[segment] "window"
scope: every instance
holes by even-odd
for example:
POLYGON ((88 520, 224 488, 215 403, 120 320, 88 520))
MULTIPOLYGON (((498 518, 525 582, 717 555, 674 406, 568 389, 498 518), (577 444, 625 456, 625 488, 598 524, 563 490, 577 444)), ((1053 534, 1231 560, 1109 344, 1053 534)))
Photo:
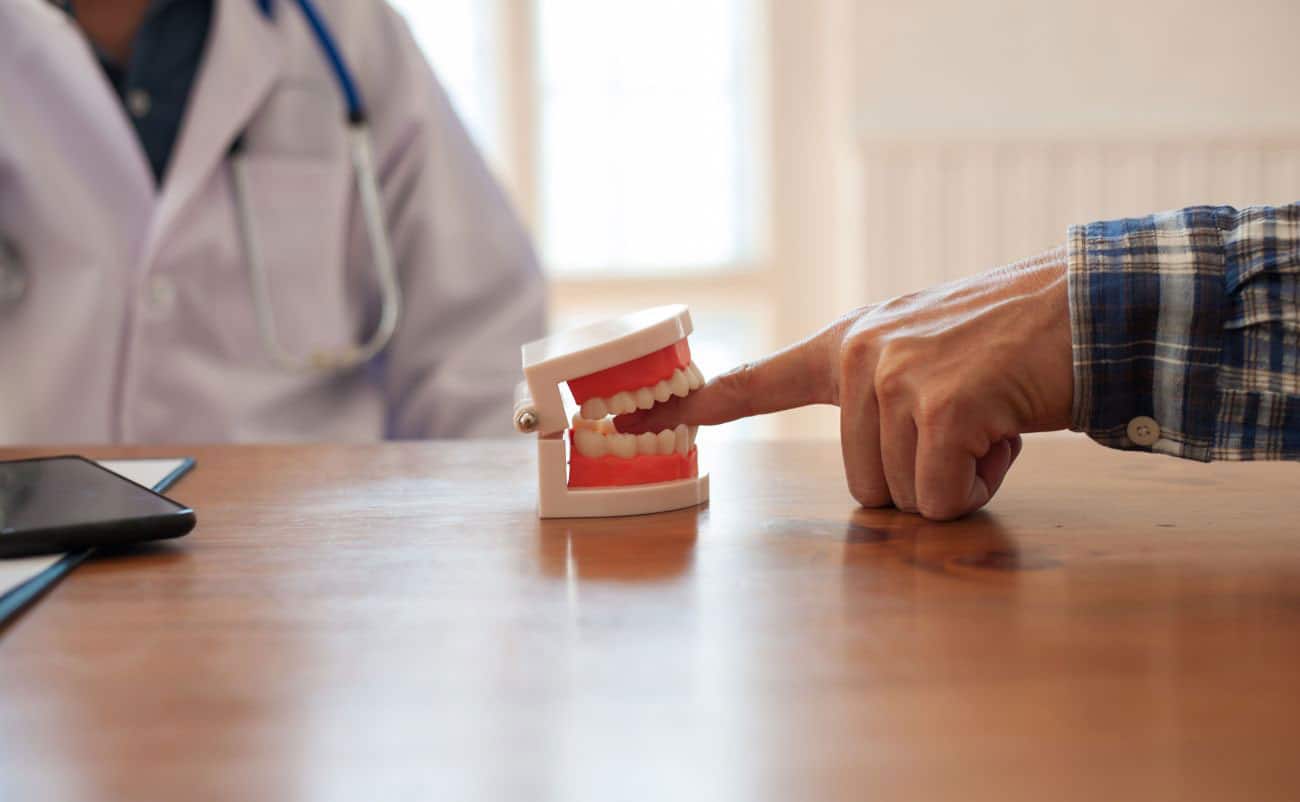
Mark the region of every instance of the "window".
POLYGON ((502 124, 498 99, 500 76, 497 56, 498 38, 496 34, 498 20, 494 4, 481 0, 398 0, 392 4, 404 15, 411 30, 449 94, 458 113, 478 146, 499 171, 503 163, 502 124))
POLYGON ((753 264, 756 166, 747 136, 755 76, 748 33, 747 0, 601 0, 543 0, 538 14, 539 193, 540 235, 549 266, 558 273, 599 274, 701 269, 753 264))
POLYGON ((403 12, 474 138, 517 195, 531 191, 532 197, 516 197, 522 208, 533 210, 538 245, 552 274, 582 276, 651 275, 665 271, 696 271, 753 267, 759 256, 757 237, 762 183, 754 138, 758 76, 754 35, 755 0, 668 0, 651 4, 633 0, 536 0, 526 12, 483 0, 400 0, 394 4, 403 12), (532 152, 533 164, 512 163, 510 153, 532 152), (508 121, 532 120, 531 130, 507 130, 508 121), (510 48, 524 49, 532 57, 521 60, 510 48), (509 110, 511 102, 531 108, 509 110), (522 61, 524 74, 511 73, 522 61))
MULTIPOLYGON (((689 302, 697 325, 697 356, 705 372, 723 370, 771 348, 771 296, 765 250, 766 188, 760 31, 761 0, 395 0, 475 139, 528 219, 552 287, 552 326, 559 328, 660 303, 689 302)), ((731 435, 764 430, 765 422, 736 426, 731 435)))

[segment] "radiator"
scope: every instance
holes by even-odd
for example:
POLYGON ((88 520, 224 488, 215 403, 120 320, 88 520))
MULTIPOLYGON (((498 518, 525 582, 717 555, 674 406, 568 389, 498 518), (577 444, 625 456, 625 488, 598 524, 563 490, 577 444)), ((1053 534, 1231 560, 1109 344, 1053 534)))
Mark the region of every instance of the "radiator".
POLYGON ((1196 204, 1280 204, 1300 201, 1300 137, 1274 140, 1150 142, 969 142, 869 143, 863 146, 862 165, 864 173, 862 247, 866 263, 866 297, 875 301, 1006 263, 1064 242, 1066 227, 1072 223, 1135 215, 1196 204))

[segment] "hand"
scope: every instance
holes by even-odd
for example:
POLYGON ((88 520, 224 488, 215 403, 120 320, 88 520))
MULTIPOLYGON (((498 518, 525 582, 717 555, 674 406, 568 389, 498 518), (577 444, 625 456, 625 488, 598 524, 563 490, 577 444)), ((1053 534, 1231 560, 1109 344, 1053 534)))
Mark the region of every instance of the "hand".
POLYGON ((820 402, 840 406, 842 452, 849 491, 865 507, 893 506, 938 520, 957 518, 985 505, 993 497, 1020 450, 1020 433, 1068 428, 1073 396, 1072 352, 1064 248, 1033 259, 966 279, 856 310, 801 343, 717 377, 685 398, 617 418, 619 431, 656 431, 677 424, 713 424, 820 402))

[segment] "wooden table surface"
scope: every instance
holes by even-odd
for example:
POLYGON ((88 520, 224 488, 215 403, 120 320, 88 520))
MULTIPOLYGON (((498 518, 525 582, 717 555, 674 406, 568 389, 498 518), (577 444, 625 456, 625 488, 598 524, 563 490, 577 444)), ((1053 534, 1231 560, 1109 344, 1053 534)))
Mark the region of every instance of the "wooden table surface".
POLYGON ((990 510, 951 524, 931 524, 904 513, 857 510, 843 486, 835 443, 716 443, 704 454, 714 476, 710 507, 632 519, 537 521, 531 443, 92 449, 94 457, 194 454, 200 467, 171 493, 198 510, 200 526, 184 541, 88 562, 0 635, 0 799, 302 799, 723 800, 906 799, 1300 799, 1300 465, 1203 465, 1110 451, 1073 436, 1029 438, 1024 455, 990 510))

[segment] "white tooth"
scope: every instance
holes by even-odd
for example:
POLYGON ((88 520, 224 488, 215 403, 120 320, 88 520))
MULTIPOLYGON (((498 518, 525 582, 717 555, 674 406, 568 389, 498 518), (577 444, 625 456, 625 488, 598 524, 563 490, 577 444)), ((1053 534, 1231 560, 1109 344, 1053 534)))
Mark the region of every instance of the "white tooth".
POLYGON ((652 389, 653 396, 656 402, 665 402, 672 396, 672 391, 667 381, 659 381, 652 389))
POLYGON ((645 410, 649 409, 654 405, 655 401, 654 395, 650 388, 643 387, 637 390, 635 394, 636 405, 638 409, 645 410))
POLYGON ((675 435, 672 429, 667 429, 660 432, 656 435, 657 447, 657 453, 660 455, 667 455, 673 453, 675 446, 675 435))
POLYGON ((679 397, 683 397, 690 393, 689 383, 684 373, 679 369, 674 371, 673 375, 669 380, 669 385, 673 394, 679 397))
POLYGON ((605 400, 598 397, 588 399, 588 400, 582 404, 580 412, 582 417, 591 420, 599 420, 605 417, 609 413, 605 400))
POLYGON ((576 430, 574 437, 575 445, 581 454, 588 457, 602 457, 608 452, 608 446, 605 438, 597 432, 586 428, 576 430))
POLYGON ((595 421, 582 418, 580 413, 575 413, 572 419, 573 429, 577 430, 581 430, 585 429, 594 431, 597 427, 597 423, 595 421))
POLYGON ((597 431, 603 435, 609 435, 616 434, 617 430, 614 422, 612 418, 602 418, 597 424, 597 431))
POLYGON ((629 392, 624 391, 616 394, 608 401, 609 411, 616 415, 630 413, 635 411, 637 407, 635 397, 629 392))
POLYGON ((691 362, 687 367, 686 372, 690 388, 693 392, 705 383, 705 380, 702 373, 695 363, 691 362))
POLYGON ((638 455, 654 455, 657 450, 657 436, 653 433, 647 432, 636 436, 637 451, 638 455))
POLYGON ((688 429, 690 446, 693 448, 696 442, 698 430, 699 426, 689 426, 688 429))
POLYGON ((689 453, 690 447, 688 427, 684 424, 679 424, 674 430, 675 446, 675 450, 680 454, 684 456, 689 453))
POLYGON ((637 452, 637 440, 636 436, 629 434, 616 434, 608 437, 610 452, 613 456, 624 458, 630 458, 636 456, 637 452))

